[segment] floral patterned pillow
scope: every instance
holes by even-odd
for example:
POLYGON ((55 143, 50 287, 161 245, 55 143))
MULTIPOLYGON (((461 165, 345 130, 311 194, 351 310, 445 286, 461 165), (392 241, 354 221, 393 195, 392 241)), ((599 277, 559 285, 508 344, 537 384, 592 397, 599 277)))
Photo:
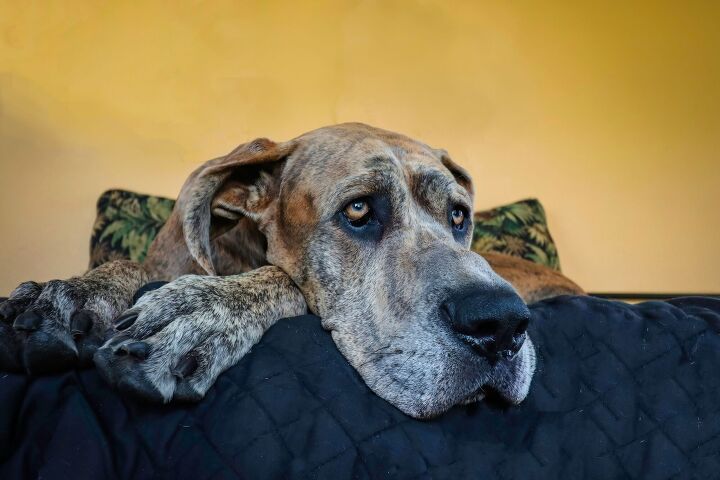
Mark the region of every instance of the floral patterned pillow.
MULTIPOLYGON (((97 217, 93 227, 91 240, 90 269, 114 259, 129 259, 142 262, 151 243, 170 215, 175 202, 171 199, 134 193, 122 190, 111 190, 102 194, 97 203, 97 217)), ((478 253, 495 252, 517 256, 559 270, 560 266, 556 247, 548 230, 544 209, 537 199, 529 199, 488 210, 475 213, 472 249, 478 253)))
POLYGON ((119 259, 128 259, 139 262, 143 261, 150 245, 159 231, 171 214, 175 201, 171 199, 140 194, 123 190, 109 190, 102 194, 97 203, 97 216, 93 227, 90 245, 90 269, 109 261, 119 259))
POLYGON ((522 258, 551 268, 560 272, 560 264, 557 249, 549 231, 543 206, 537 199, 528 199, 498 207, 491 210, 475 212, 473 237, 471 248, 478 253, 494 252, 506 254, 522 258))

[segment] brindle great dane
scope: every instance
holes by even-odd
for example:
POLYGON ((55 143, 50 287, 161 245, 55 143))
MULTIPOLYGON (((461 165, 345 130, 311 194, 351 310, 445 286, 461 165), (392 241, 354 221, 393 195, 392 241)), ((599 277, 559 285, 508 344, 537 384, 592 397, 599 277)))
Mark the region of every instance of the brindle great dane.
POLYGON ((192 173, 183 186, 172 215, 152 245, 144 264, 115 260, 69 280, 22 283, 0 307, 0 369, 25 370, 32 374, 95 364, 104 378, 122 392, 155 401, 200 400, 222 371, 238 362, 276 320, 310 312, 317 314, 343 354, 373 391, 410 416, 427 419, 455 405, 480 400, 489 389, 513 404, 525 399, 535 367, 534 347, 526 332, 530 314, 525 303, 563 293, 583 293, 575 284, 551 270, 503 255, 480 256, 469 250, 472 228, 473 187, 468 173, 452 161, 447 153, 401 135, 360 124, 344 124, 315 130, 282 144, 261 138, 242 145, 225 156, 207 162, 192 173), (152 279, 172 282, 144 295, 131 307, 134 293, 152 279))

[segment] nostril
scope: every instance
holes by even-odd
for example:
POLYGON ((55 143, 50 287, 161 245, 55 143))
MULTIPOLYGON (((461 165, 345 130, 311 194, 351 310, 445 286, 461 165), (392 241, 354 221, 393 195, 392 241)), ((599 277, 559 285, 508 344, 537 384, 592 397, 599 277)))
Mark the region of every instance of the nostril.
POLYGON ((471 330, 466 333, 476 337, 492 337, 496 335, 499 329, 500 325, 498 321, 494 320, 484 320, 486 321, 478 322, 473 324, 471 330))
POLYGON ((525 336, 529 323, 528 319, 522 319, 514 326, 512 335, 509 342, 504 348, 500 350, 499 355, 503 358, 507 360, 513 359, 523 346, 525 340, 525 336))
POLYGON ((493 362, 497 355, 499 334, 502 329, 502 324, 499 320, 484 319, 481 321, 476 321, 470 324, 455 325, 455 330, 459 335, 460 339, 478 353, 484 356, 493 362))
POLYGON ((523 319, 515 326, 515 330, 513 336, 515 337, 519 337, 526 333, 529 324, 529 320, 527 319, 523 319))

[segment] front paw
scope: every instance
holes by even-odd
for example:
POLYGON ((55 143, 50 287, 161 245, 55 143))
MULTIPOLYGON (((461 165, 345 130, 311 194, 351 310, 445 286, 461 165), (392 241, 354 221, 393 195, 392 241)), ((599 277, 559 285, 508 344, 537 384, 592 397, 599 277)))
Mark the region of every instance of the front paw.
POLYGON ((186 276, 145 295, 131 308, 115 321, 116 335, 95 353, 95 363, 101 375, 121 392, 153 402, 186 401, 197 401, 202 398, 220 373, 237 362, 262 334, 262 330, 240 330, 231 326, 238 321, 222 292, 222 279, 215 277, 186 276))
POLYGON ((92 354, 103 342, 112 317, 120 308, 115 300, 95 282, 89 282, 80 277, 67 280, 54 280, 44 284, 25 282, 13 291, 10 297, 0 305, 0 316, 3 322, 0 328, 0 371, 18 371, 25 370, 31 374, 49 373, 92 364, 92 354))

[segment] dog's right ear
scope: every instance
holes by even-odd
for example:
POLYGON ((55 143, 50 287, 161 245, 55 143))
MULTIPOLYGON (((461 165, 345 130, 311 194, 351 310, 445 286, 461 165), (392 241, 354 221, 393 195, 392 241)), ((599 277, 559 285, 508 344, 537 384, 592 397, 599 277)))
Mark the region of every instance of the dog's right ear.
POLYGON ((177 207, 180 213, 184 238, 189 251, 197 263, 210 275, 216 274, 211 255, 211 231, 215 223, 233 224, 245 216, 257 222, 276 196, 280 178, 287 156, 295 149, 295 144, 290 142, 281 144, 262 138, 239 146, 226 156, 209 161, 193 172, 184 185, 179 196, 177 207))

